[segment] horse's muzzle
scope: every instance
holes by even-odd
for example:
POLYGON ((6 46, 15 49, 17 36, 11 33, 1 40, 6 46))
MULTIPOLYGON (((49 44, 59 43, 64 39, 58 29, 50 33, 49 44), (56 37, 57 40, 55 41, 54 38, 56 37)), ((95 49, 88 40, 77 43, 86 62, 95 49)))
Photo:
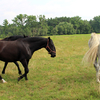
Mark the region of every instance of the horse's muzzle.
POLYGON ((56 57, 56 53, 53 53, 52 55, 51 53, 51 57, 56 57))

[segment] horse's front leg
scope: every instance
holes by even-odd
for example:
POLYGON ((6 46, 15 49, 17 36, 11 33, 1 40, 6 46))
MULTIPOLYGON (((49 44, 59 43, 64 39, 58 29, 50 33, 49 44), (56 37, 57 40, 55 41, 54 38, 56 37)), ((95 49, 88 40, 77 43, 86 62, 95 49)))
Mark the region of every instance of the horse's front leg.
POLYGON ((97 61, 97 57, 94 63, 94 66, 96 70, 96 74, 97 82, 100 83, 100 59, 98 57, 98 64, 97 61))
POLYGON ((23 75, 18 78, 18 81, 20 81, 24 76, 26 80, 28 80, 27 75, 29 71, 27 61, 26 59, 22 61, 21 62, 24 68, 25 72, 23 75))
MULTIPOLYGON (((27 75, 26 73, 25 78, 25 80, 28 80, 27 75)), ((27 66, 28 66, 29 60, 28 58, 27 62, 27 66)), ((26 70, 29 72, 29 69, 26 70)))
POLYGON ((18 61, 14 62, 18 69, 18 72, 21 76, 22 75, 21 71, 19 67, 19 64, 16 62, 18 61))

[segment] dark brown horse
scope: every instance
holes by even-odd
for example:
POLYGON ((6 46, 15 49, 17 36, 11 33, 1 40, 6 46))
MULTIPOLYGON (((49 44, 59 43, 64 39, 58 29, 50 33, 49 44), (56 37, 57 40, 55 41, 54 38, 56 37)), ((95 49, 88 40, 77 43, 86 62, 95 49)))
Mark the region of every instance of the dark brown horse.
MULTIPOLYGON (((27 38, 29 36, 22 35, 24 36, 17 35, 19 36, 11 36, 3 39, 0 41, 12 41, 16 40, 20 38, 27 38)), ((18 73, 21 74, 22 74, 20 68, 19 67, 19 63, 18 65, 17 61, 14 62, 18 69, 18 73)), ((2 74, 5 74, 5 70, 7 66, 8 62, 5 62, 4 69, 3 67, 2 74)))
POLYGON ((51 57, 55 57, 56 55, 56 50, 52 40, 51 40, 49 36, 49 38, 35 37, 30 37, 26 38, 22 38, 14 41, 0 41, 0 60, 4 61, 5 62, 13 62, 20 61, 22 64, 24 68, 25 72, 25 73, 18 78, 18 81, 22 79, 24 76, 26 80, 28 80, 27 75, 28 71, 29 73, 28 65, 29 61, 31 58, 34 52, 42 48, 45 48, 49 53, 50 55, 51 53, 51 57))

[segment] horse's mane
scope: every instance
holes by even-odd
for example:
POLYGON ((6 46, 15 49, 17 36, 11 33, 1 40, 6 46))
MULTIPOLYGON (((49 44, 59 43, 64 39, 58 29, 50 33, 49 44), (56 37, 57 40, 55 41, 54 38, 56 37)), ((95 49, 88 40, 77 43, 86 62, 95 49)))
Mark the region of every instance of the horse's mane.
POLYGON ((11 37, 7 37, 1 40, 9 41, 7 40, 15 40, 17 38, 22 37, 24 36, 9 36, 11 37))
POLYGON ((35 42, 40 41, 46 39, 42 37, 30 37, 22 39, 24 41, 31 42, 35 42))
POLYGON ((25 38, 29 36, 22 35, 24 36, 18 35, 14 35, 16 36, 5 37, 7 38, 2 39, 2 41, 11 41, 16 40, 20 38, 25 38))
POLYGON ((89 50, 88 50, 83 58, 83 61, 81 61, 85 63, 88 62, 93 63, 95 60, 97 56, 98 48, 99 43, 100 39, 100 35, 95 33, 93 33, 92 32, 91 37, 88 43, 89 47, 89 50))

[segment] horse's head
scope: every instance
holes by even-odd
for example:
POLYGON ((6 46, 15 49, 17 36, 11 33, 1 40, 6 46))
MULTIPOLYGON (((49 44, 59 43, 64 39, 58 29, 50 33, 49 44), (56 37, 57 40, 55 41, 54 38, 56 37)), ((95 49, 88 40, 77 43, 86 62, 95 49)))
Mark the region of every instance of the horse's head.
POLYGON ((51 53, 51 57, 55 57, 56 55, 56 49, 53 42, 50 38, 51 37, 48 37, 47 44, 46 48, 49 53, 50 55, 51 53))

